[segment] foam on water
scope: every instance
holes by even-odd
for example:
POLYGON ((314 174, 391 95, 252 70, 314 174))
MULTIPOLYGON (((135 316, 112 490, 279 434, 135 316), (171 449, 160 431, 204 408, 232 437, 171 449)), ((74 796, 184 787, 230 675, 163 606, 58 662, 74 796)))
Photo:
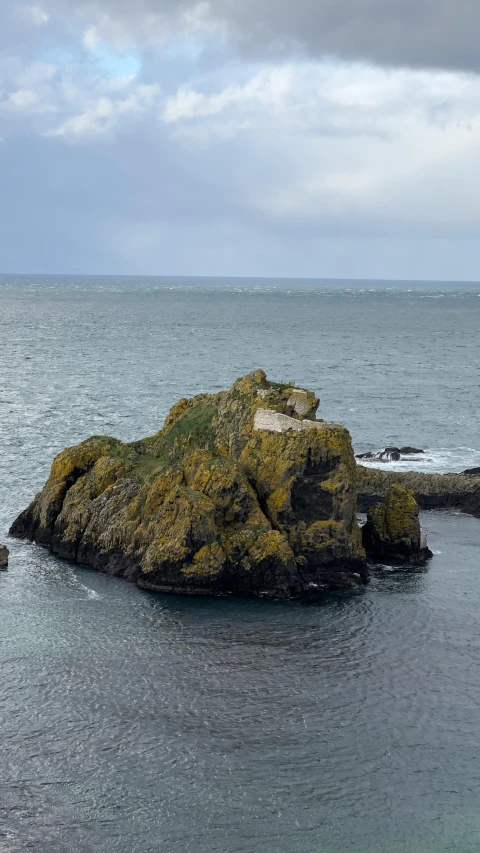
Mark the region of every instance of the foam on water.
POLYGON ((98 600, 102 597, 97 592, 84 584, 80 584, 79 586, 82 590, 86 592, 87 596, 87 599, 94 600, 98 600))
POLYGON ((460 473, 467 469, 480 466, 480 451, 472 448, 464 447, 451 449, 447 448, 428 449, 422 454, 403 455, 399 461, 385 461, 363 459, 359 460, 361 466, 387 471, 413 471, 444 474, 449 473, 460 473))

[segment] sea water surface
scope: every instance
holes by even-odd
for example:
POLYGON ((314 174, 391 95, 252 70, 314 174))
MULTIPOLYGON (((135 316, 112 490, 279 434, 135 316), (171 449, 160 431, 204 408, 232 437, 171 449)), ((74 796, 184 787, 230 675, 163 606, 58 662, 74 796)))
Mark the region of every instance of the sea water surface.
POLYGON ((241 600, 190 599, 144 593, 129 584, 62 561, 40 548, 7 538, 8 526, 42 486, 56 452, 93 434, 111 434, 127 441, 158 431, 170 406, 181 396, 228 387, 236 377, 261 366, 272 379, 294 380, 321 396, 320 416, 348 425, 357 451, 410 443, 428 451, 416 464, 425 470, 458 471, 480 464, 478 337, 480 326, 480 287, 472 285, 0 276, 0 538, 11 550, 10 569, 0 577, 0 853, 435 853, 477 853, 480 846, 480 520, 452 513, 424 513, 422 518, 434 556, 427 571, 416 574, 380 574, 360 593, 330 596, 316 606, 241 600))

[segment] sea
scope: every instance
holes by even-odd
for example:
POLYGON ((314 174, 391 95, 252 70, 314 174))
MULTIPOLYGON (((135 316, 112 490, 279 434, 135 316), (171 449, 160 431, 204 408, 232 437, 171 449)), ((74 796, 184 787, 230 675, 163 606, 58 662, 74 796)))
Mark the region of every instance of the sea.
POLYGON ((477 853, 480 848, 480 520, 453 512, 421 513, 434 557, 425 571, 414 573, 377 572, 362 591, 332 595, 315 604, 167 596, 140 591, 133 585, 60 560, 41 548, 8 538, 9 525, 42 487, 57 452, 92 435, 107 434, 128 441, 157 432, 177 398, 228 388, 237 377, 261 367, 270 378, 314 390, 321 399, 319 417, 347 425, 357 452, 409 444, 426 452, 398 465, 433 472, 461 471, 480 464, 480 285, 464 283, 0 275, 0 540, 10 547, 10 567, 0 577, 0 853, 448 853, 477 853))

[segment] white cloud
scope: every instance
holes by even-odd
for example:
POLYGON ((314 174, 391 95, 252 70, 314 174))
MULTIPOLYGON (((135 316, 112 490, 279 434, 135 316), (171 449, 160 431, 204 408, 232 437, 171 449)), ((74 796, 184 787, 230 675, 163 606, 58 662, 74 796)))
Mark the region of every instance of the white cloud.
POLYGON ((19 115, 38 115, 51 113, 56 111, 55 96, 55 84, 54 79, 57 69, 54 64, 42 62, 34 62, 19 68, 13 63, 10 68, 10 79, 5 80, 3 96, 0 92, 0 110, 19 115))
POLYGON ((22 111, 25 110, 29 110, 33 107, 37 108, 39 101, 37 94, 33 90, 22 88, 24 89, 19 89, 9 95, 6 103, 14 109, 22 111))
POLYGON ((50 81, 55 75, 57 71, 57 67, 51 63, 41 62, 34 62, 26 66, 25 65, 16 77, 16 83, 21 87, 29 87, 50 81))
POLYGON ((160 87, 156 84, 145 85, 139 82, 135 74, 111 76, 110 72, 93 72, 91 66, 84 67, 80 64, 56 64, 44 62, 34 62, 22 65, 16 57, 7 57, 0 65, 0 113, 5 121, 15 121, 14 133, 21 127, 32 135, 61 138, 67 141, 89 142, 102 136, 111 140, 122 127, 129 127, 146 116, 155 116, 160 99, 160 87))
POLYGON ((41 27, 49 23, 50 16, 43 8, 37 5, 18 6, 15 11, 17 19, 26 26, 41 27))
POLYGON ((260 107, 274 109, 284 102, 291 91, 293 80, 293 69, 289 67, 282 67, 264 70, 253 76, 245 85, 231 85, 216 94, 206 94, 187 87, 179 89, 175 95, 167 99, 163 109, 162 118, 168 124, 187 119, 203 118, 220 114, 231 107, 246 110, 260 107))
POLYGON ((52 114, 56 112, 57 106, 47 98, 42 97, 41 93, 32 88, 19 88, 9 93, 7 97, 0 101, 0 111, 4 113, 16 114, 18 116, 36 116, 52 114))
MULTIPOLYGON (((347 222, 384 228, 389 221, 400 227, 419 222, 423 228, 453 222, 456 228, 479 222, 474 189, 480 177, 475 155, 480 144, 480 78, 455 72, 388 70, 362 64, 296 61, 259 66, 233 62, 222 67, 202 65, 202 75, 165 94, 157 83, 141 84, 141 74, 113 75, 91 58, 107 37, 113 44, 128 43, 129 31, 105 11, 102 16, 81 22, 76 64, 34 62, 20 70, 17 63, 6 82, 1 78, 0 110, 30 124, 30 132, 67 142, 89 144, 101 139, 111 142, 137 122, 149 121, 149 133, 172 138, 184 157, 192 156, 192 173, 199 167, 212 184, 219 180, 219 192, 230 194, 231 204, 253 212, 274 227, 313 228, 324 221, 339 227, 347 222), (235 158, 235 170, 220 171, 217 157, 220 147, 235 158)), ((182 7, 184 25, 191 31, 210 32, 212 24, 206 2, 182 7)), ((158 14, 150 18, 141 14, 142 26, 150 24, 153 37, 160 41, 168 34, 168 19, 158 14)), ((178 56, 171 66, 177 74, 178 56)), ((150 70, 148 55, 144 67, 150 70)))
POLYGON ((228 32, 224 22, 215 18, 212 14, 211 3, 204 0, 200 1, 182 11, 180 19, 188 32, 195 33, 202 33, 210 35, 221 35, 225 36, 228 32))
MULTIPOLYGON (((264 219, 281 227, 307 229, 327 226, 334 228, 407 228, 417 222, 422 229, 480 227, 480 213, 475 197, 480 174, 477 152, 480 145, 480 79, 474 76, 447 72, 391 71, 360 65, 299 63, 257 72, 246 83, 229 85, 212 93, 210 79, 198 86, 183 87, 166 99, 161 116, 180 142, 203 149, 212 147, 212 165, 216 158, 216 143, 229 141, 242 134, 235 150, 236 176, 230 187, 231 196, 264 219)), ((226 193, 224 172, 218 179, 226 193)))
POLYGON ((113 101, 106 97, 100 97, 89 105, 85 111, 68 119, 56 128, 46 132, 45 135, 51 137, 67 137, 71 138, 86 137, 105 133, 110 128, 115 111, 115 106, 113 101))
POLYGON ((124 87, 116 86, 102 85, 98 87, 98 96, 85 98, 82 92, 66 89, 72 100, 80 109, 57 126, 46 130, 44 136, 52 138, 62 138, 66 140, 80 142, 91 141, 99 137, 111 135, 124 124, 128 124, 139 119, 150 111, 159 97, 159 88, 154 85, 149 86, 134 84, 130 79, 124 79, 124 87))
POLYGON ((84 47, 88 52, 95 53, 98 47, 101 40, 98 30, 96 26, 90 26, 84 31, 82 42, 84 47))

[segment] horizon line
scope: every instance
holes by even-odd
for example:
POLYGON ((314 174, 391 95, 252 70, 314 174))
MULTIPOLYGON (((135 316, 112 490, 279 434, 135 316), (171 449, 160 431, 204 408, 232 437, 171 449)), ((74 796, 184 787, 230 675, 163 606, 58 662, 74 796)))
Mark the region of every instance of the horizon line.
POLYGON ((130 279, 135 278, 213 280, 248 281, 282 281, 295 282, 302 281, 317 282, 362 283, 423 284, 461 284, 480 285, 480 279, 430 279, 359 277, 299 276, 253 275, 218 275, 149 273, 76 273, 54 272, 43 273, 23 272, 0 272, 0 277, 26 277, 30 276, 40 278, 56 277, 71 278, 121 278, 130 279))

